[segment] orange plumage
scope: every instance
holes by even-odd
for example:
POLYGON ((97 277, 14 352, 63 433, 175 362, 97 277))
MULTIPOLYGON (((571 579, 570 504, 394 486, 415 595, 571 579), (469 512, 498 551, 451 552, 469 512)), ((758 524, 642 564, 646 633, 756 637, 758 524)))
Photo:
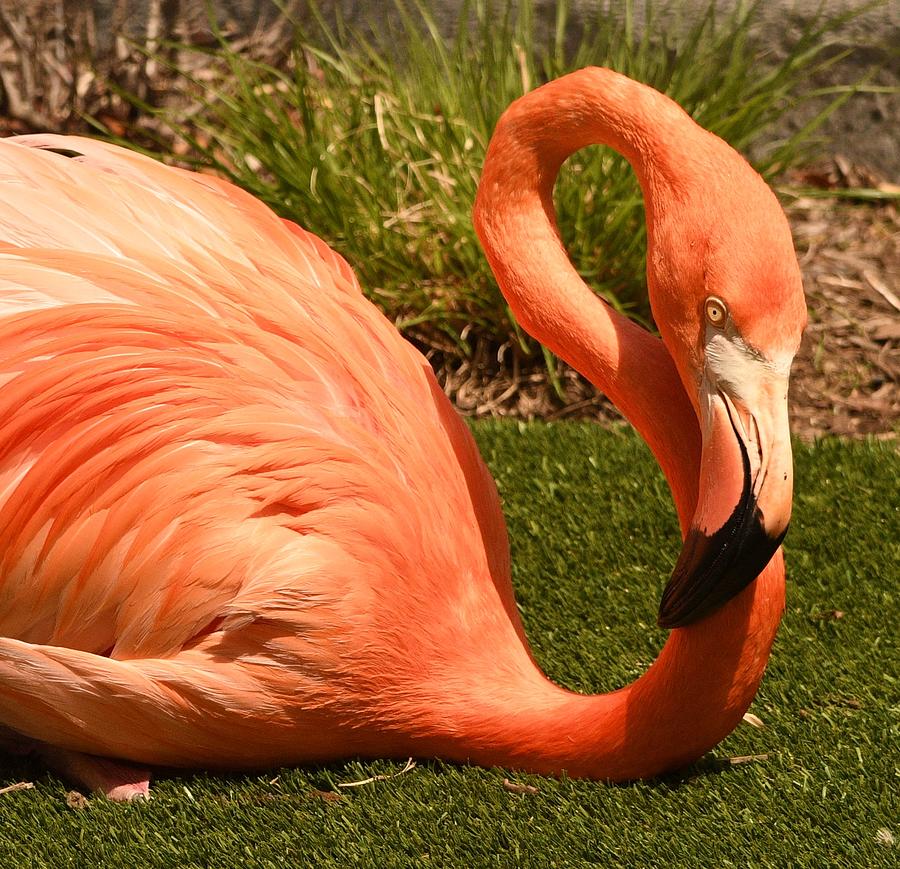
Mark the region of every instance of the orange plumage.
MULTIPOLYGON (((51 761, 117 797, 146 793, 146 780, 90 755, 138 764, 242 768, 363 756, 419 754, 608 778, 652 775, 697 757, 734 727, 755 692, 781 610, 784 574, 778 554, 756 581, 689 626, 678 625, 657 663, 632 687, 605 697, 580 697, 548 683, 531 658, 514 603, 506 538, 497 492, 463 422, 455 414, 425 361, 363 296, 348 263, 319 240, 224 181, 178 170, 98 141, 46 135, 0 141, 0 725, 45 746, 51 761)), ((525 245, 539 257, 558 248, 544 199, 528 197, 530 139, 520 134, 529 110, 593 101, 615 119, 617 88, 673 113, 667 99, 606 70, 576 73, 522 99, 491 146, 479 203, 479 227, 498 277, 522 320, 565 352, 617 400, 650 442, 670 478, 685 530, 697 500, 701 440, 681 356, 575 287, 572 267, 550 258, 543 278, 509 264, 525 245), (547 284, 545 297, 523 301, 520 290, 533 279, 547 284), (506 169, 522 162, 518 190, 506 190, 506 169)), ((740 160, 710 136, 711 159, 740 160)), ((741 169, 734 182, 756 192, 757 177, 741 169)), ((674 122, 695 137, 686 115, 674 122)))

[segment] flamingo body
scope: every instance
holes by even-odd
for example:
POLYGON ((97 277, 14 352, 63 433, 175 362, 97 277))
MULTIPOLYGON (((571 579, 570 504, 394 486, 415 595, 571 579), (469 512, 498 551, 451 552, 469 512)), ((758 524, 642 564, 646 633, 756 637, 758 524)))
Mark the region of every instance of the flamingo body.
MULTIPOLYGON (((441 755, 450 759, 617 779, 657 774, 695 759, 734 727, 756 691, 784 602, 780 552, 697 624, 678 626, 652 669, 630 687, 601 697, 581 697, 549 683, 533 662, 514 603, 505 530, 497 492, 466 427, 453 410, 425 361, 363 295, 348 264, 321 241, 224 181, 163 166, 147 158, 92 140, 40 135, 0 141, 0 725, 55 750, 150 765, 250 768, 353 756, 441 755)), ((680 357, 594 300, 596 361, 573 350, 575 364, 600 380, 651 443, 667 474, 686 531, 703 477, 695 402, 683 383, 680 357)), ((514 299, 519 278, 495 262, 497 234, 482 200, 480 229, 504 290, 514 299)), ((648 90, 606 70, 567 83, 571 91, 601 85, 648 90)), ((558 81, 535 100, 560 100, 567 93, 558 81)), ((503 182, 489 153, 485 188, 503 182)), ((539 309, 531 318, 537 335, 546 327, 539 309)), ((549 225, 539 244, 557 245, 549 225)))
POLYGON ((365 694, 377 694, 387 718, 398 699, 382 689, 421 694, 419 662, 430 661, 431 678, 498 636, 516 631, 501 513, 495 489, 463 423, 449 405, 427 364, 363 296, 348 265, 321 242, 224 182, 163 167, 151 160, 96 142, 41 136, 3 142, 0 148, 6 203, 0 219, 2 414, 0 483, 3 541, 0 601, 1 668, 15 669, 18 710, 10 709, 5 723, 45 740, 93 752, 154 762, 247 766, 344 754, 323 725, 365 707, 365 694), (137 703, 92 732, 60 738, 53 718, 37 711, 62 701, 48 685, 75 696, 95 685, 125 683, 137 703), (153 714, 173 703, 211 714, 199 731, 153 714), (285 721, 291 747, 279 744, 276 725, 260 740, 250 736, 268 718, 285 721), (223 679, 218 716, 196 694, 213 692, 223 679), (232 703, 257 716, 245 737, 232 703), (268 677, 282 672, 289 661, 290 687, 268 677), (84 154, 74 159, 46 150, 55 146, 84 154), (380 644, 376 663, 366 651, 374 637, 380 644), (158 691, 188 692, 164 700, 158 691), (435 622, 434 610, 453 614, 435 622))

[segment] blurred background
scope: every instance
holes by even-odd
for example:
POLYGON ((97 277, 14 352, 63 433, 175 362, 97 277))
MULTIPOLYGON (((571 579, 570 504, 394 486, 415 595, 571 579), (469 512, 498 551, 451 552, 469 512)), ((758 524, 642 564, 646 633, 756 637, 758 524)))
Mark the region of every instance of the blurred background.
MULTIPOLYGON (((119 0, 0 0, 0 65, 3 87, 2 111, 8 121, 45 128, 76 129, 83 125, 79 115, 116 111, 116 101, 109 84, 141 91, 155 103, 167 95, 167 74, 142 53, 172 42, 211 46, 218 40, 211 22, 217 22, 219 34, 253 49, 260 56, 275 60, 291 46, 294 23, 310 24, 319 12, 327 21, 362 30, 396 49, 385 37, 397 30, 401 13, 392 1, 322 0, 317 4, 296 0, 119 0)), ((815 76, 809 83, 819 87, 857 82, 869 74, 868 83, 882 85, 885 90, 860 92, 827 120, 822 130, 845 156, 896 180, 900 177, 900 149, 897 142, 897 123, 900 116, 900 57, 900 3, 867 3, 851 0, 772 0, 758 4, 752 32, 770 63, 782 59, 810 21, 826 16, 850 15, 829 34, 829 55, 843 54, 838 63, 815 76)), ((687 28, 708 9, 706 0, 685 0, 680 3, 639 0, 632 4, 636 30, 644 25, 647 4, 656 6, 654 24, 661 32, 687 28)), ((569 0, 570 42, 576 42, 585 24, 600 17, 622 20, 627 4, 610 0, 569 0)), ((433 0, 426 6, 444 36, 454 36, 464 0, 433 0)), ((550 0, 533 0, 537 28, 546 35, 555 24, 559 4, 550 0)), ((827 98, 823 96, 814 102, 788 111, 782 121, 785 131, 805 123, 827 98)), ((748 4, 738 0, 723 0, 716 5, 721 15, 748 4)), ((416 4, 407 4, 414 15, 416 4)))

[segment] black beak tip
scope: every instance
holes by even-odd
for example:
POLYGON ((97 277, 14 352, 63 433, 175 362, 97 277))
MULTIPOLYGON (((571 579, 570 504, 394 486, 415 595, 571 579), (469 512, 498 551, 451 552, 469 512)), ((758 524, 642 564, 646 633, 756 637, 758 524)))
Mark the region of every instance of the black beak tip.
POLYGON ((780 545, 788 529, 773 537, 766 532, 759 510, 753 510, 748 514, 737 509, 725 524, 711 536, 692 528, 685 541, 680 556, 662 596, 657 621, 660 627, 670 629, 688 626, 711 614, 741 592, 762 572, 780 545))

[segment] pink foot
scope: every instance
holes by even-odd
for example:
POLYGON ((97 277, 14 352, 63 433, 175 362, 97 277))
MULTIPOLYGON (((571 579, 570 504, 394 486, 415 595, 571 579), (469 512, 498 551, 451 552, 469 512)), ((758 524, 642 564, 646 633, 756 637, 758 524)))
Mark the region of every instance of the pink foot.
POLYGON ((38 754, 54 772, 85 787, 90 791, 104 794, 109 800, 127 802, 150 798, 149 789, 150 771, 127 763, 82 753, 40 743, 36 748, 38 754))

